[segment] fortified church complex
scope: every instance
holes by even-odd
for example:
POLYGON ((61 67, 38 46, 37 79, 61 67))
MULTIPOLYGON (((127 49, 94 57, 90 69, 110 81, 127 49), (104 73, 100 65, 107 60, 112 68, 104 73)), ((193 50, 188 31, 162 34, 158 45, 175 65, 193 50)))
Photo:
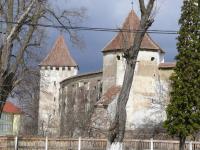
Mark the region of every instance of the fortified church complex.
MULTIPOLYGON (((97 134, 105 131, 108 125, 109 117, 112 117, 112 110, 108 107, 114 105, 119 94, 123 81, 126 65, 123 55, 123 50, 131 47, 134 39, 134 33, 118 32, 108 43, 103 49, 103 66, 102 71, 84 74, 78 74, 79 69, 78 65, 70 54, 70 52, 62 36, 58 37, 51 51, 40 64, 40 71, 41 75, 40 86, 39 117, 39 134, 62 136, 82 136, 90 134, 95 130, 97 134), (82 130, 88 129, 87 132, 82 130)), ((165 52, 151 38, 148 34, 145 34, 137 60, 137 64, 135 70, 135 74, 126 109, 127 109, 127 117, 126 130, 135 130, 146 126, 159 124, 161 122, 165 119, 165 107, 169 99, 169 78, 175 66, 175 63, 165 63, 164 58, 165 52)), ((133 10, 128 15, 123 24, 122 28, 124 29, 137 30, 139 23, 139 19, 133 10)))

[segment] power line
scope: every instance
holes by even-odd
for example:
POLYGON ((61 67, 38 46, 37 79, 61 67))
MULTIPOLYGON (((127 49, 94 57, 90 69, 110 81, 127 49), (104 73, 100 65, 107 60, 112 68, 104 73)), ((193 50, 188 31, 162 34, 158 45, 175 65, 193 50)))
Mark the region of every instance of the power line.
MULTIPOLYGON (((25 25, 32 26, 43 27, 48 28, 65 29, 69 30, 86 31, 90 31, 107 32, 124 32, 133 33, 142 32, 142 30, 138 30, 126 29, 109 28, 89 27, 73 26, 64 26, 58 25, 42 24, 36 24, 28 23, 24 23, 25 25)), ((172 30, 148 30, 147 33, 156 34, 178 34, 178 31, 172 30)), ((2 21, 1 19, 0 23, 13 24, 20 24, 17 22, 12 22, 2 21)))

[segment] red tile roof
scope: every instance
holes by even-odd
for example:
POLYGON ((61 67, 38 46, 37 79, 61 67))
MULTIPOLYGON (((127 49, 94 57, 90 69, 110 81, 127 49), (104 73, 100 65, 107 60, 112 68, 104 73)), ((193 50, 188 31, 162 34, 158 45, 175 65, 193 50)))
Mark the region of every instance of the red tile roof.
POLYGON ((4 106, 3 111, 3 112, 17 114, 21 114, 22 112, 20 108, 16 106, 12 103, 8 101, 7 101, 4 106))
POLYGON ((164 63, 160 63, 159 65, 159 69, 171 69, 175 67, 176 66, 176 62, 168 62, 164 63))
MULTIPOLYGON (((106 46, 103 50, 103 52, 113 51, 117 50, 121 50, 125 48, 124 47, 128 49, 129 48, 131 47, 135 36, 135 33, 121 32, 119 32, 106 46)), ((139 18, 138 17, 133 10, 129 13, 129 14, 124 23, 123 24, 122 29, 129 30, 138 30, 138 29, 140 22, 139 18)), ((148 34, 145 34, 144 38, 141 44, 141 49, 147 49, 157 51, 164 52, 151 38, 148 34)))
POLYGON ((52 49, 45 59, 40 63, 40 66, 47 66, 62 67, 69 66, 73 67, 78 65, 76 63, 75 61, 70 54, 69 50, 66 44, 63 36, 59 36, 56 41, 52 49))
POLYGON ((106 106, 110 104, 117 95, 117 93, 118 95, 121 89, 121 86, 112 86, 112 87, 108 89, 98 102, 95 104, 98 106, 106 106))

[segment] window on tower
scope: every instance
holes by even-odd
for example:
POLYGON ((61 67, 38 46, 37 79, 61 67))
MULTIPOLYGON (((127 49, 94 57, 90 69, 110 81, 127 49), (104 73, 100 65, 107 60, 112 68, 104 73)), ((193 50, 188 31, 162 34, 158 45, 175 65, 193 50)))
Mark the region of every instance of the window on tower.
POLYGON ((120 60, 120 56, 118 54, 117 56, 117 60, 120 60))
POLYGON ((55 112, 56 112, 54 108, 53 113, 55 116, 55 112))
POLYGON ((151 57, 151 61, 154 61, 155 59, 155 57, 151 57))

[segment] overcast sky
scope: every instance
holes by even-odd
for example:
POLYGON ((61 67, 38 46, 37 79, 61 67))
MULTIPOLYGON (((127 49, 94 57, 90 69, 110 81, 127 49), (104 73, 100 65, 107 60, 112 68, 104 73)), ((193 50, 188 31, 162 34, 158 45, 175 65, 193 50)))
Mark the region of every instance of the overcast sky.
MULTIPOLYGON (((76 8, 83 7, 87 9, 86 13, 87 17, 82 24, 78 25, 81 26, 95 27, 112 28, 119 28, 130 11, 132 6, 131 5, 131 0, 54 0, 54 4, 56 8, 60 9, 72 7, 76 8)), ((79 65, 80 69, 80 72, 89 72, 99 70, 101 70, 102 66, 102 55, 101 51, 104 47, 112 38, 116 33, 104 32, 81 31, 79 33, 83 40, 85 44, 85 48, 81 49, 81 50, 71 44, 71 43, 66 34, 66 41, 70 49, 71 53, 79 65)), ((180 11, 183 0, 158 0, 156 11, 155 21, 151 28, 151 29, 162 30, 179 30, 178 21, 180 17, 180 11)), ((173 61, 176 54, 176 35, 161 35, 151 34, 151 35, 155 42, 159 44, 166 52, 165 61, 173 61)), ((48 34, 49 38, 48 44, 49 48, 52 46, 54 41, 60 32, 52 29, 48 34)), ((134 9, 138 15, 140 15, 139 10, 138 0, 134 0, 134 9)))

